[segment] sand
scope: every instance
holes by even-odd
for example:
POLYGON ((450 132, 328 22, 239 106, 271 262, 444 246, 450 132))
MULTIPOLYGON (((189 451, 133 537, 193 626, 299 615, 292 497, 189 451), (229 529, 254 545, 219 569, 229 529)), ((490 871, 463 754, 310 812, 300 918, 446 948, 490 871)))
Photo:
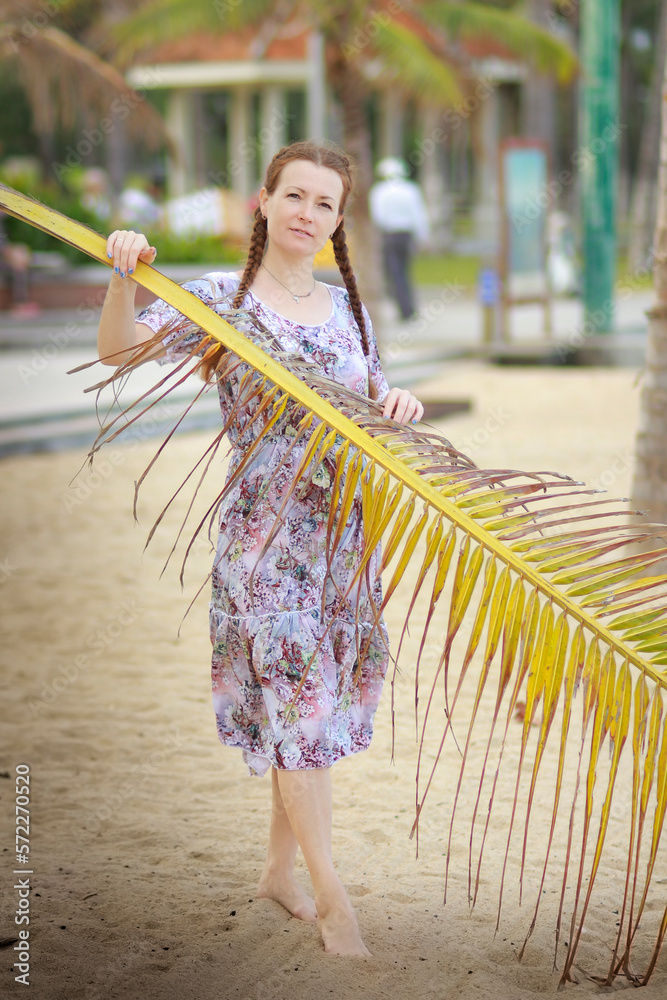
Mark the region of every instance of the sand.
MULTIPOLYGON (((396 749, 392 763, 391 689, 387 684, 371 749, 334 768, 334 853, 339 870, 359 913, 360 924, 373 958, 367 962, 324 955, 316 928, 293 919, 276 902, 255 899, 269 819, 270 784, 247 776, 240 754, 217 743, 209 691, 209 657, 205 590, 181 621, 210 564, 208 544, 196 544, 181 591, 176 563, 159 577, 177 522, 170 519, 146 552, 142 551, 149 525, 210 434, 196 434, 178 438, 143 488, 138 527, 131 517, 132 485, 154 451, 151 441, 103 453, 96 477, 84 471, 76 488, 69 484, 83 461, 83 451, 7 459, 2 463, 2 538, 0 545, 4 631, 2 791, 3 903, 0 937, 16 936, 12 800, 16 765, 30 766, 30 987, 39 1000, 185 1000, 310 1000, 314 998, 455 998, 459 1000, 523 1000, 557 992, 558 974, 552 969, 560 871, 547 882, 539 922, 521 963, 515 957, 527 931, 541 872, 537 858, 550 815, 548 781, 537 791, 533 831, 538 846, 529 848, 523 908, 516 905, 518 844, 511 851, 507 898, 496 934, 498 891, 515 772, 501 772, 496 792, 497 820, 487 838, 478 902, 471 914, 467 898, 468 827, 456 825, 447 901, 443 903, 445 856, 458 759, 454 746, 447 749, 423 813, 418 859, 409 835, 414 815, 414 633, 405 646, 404 670, 396 684, 396 749)), ((461 361, 418 391, 425 397, 470 397, 473 410, 436 425, 480 465, 559 470, 625 496, 630 487, 639 395, 634 370, 499 369, 461 361)), ((584 965, 597 973, 605 966, 615 923, 626 833, 622 800, 610 826, 610 845, 581 952, 584 965)), ((653 939, 664 905, 667 864, 664 846, 658 861, 646 924, 653 939)), ((492 711, 489 699, 483 705, 470 755, 482 755, 492 711)), ((643 997, 667 996, 665 952, 643 997)), ((16 994, 11 946, 3 949, 2 995, 16 994)), ((410 586, 407 580, 387 619, 395 642, 410 586)), ((578 971, 580 985, 567 988, 576 996, 597 992, 597 986, 578 971)), ((518 720, 511 728, 507 756, 515 761, 521 728, 518 720)), ((430 647, 423 667, 423 691, 437 658, 430 647)), ((474 804, 475 788, 463 784, 462 811, 474 804)), ((554 858, 562 862, 564 837, 560 828, 554 858)), ((298 877, 307 888, 308 874, 300 861, 298 877)), ((573 754, 567 762, 570 781, 577 768, 573 754)), ((424 753, 432 761, 435 742, 424 753)))

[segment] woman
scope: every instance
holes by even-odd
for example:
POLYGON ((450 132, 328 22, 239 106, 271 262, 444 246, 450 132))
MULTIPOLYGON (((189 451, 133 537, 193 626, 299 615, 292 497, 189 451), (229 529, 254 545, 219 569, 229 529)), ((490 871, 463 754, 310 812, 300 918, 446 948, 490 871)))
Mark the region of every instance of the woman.
MULTIPOLYGON (((318 481, 291 503, 281 528, 268 547, 264 544, 304 451, 293 447, 293 422, 280 423, 258 449, 222 505, 211 601, 213 695, 220 741, 242 748, 251 773, 262 774, 271 766, 273 803, 268 850, 257 894, 277 900, 295 916, 318 924, 327 953, 368 956, 350 900, 332 864, 330 764, 368 745, 388 660, 384 629, 363 624, 380 595, 378 584, 371 596, 359 582, 341 608, 340 596, 352 579, 362 542, 361 502, 356 500, 334 563, 327 568, 325 550, 332 481, 325 461, 318 481), (312 878, 314 901, 297 885, 292 869, 300 845, 312 878), (356 658, 360 632, 368 649, 359 674, 356 658)), ((282 346, 314 360, 328 376, 381 401, 384 415, 404 424, 422 419, 423 407, 408 390, 389 389, 382 373, 368 315, 360 302, 345 243, 343 215, 352 184, 349 158, 332 147, 301 141, 279 151, 271 162, 259 199, 246 267, 242 273, 214 273, 184 286, 216 308, 250 308, 277 337, 282 346), (313 278, 313 259, 330 238, 346 289, 327 285, 313 278)), ((98 353, 107 364, 117 364, 175 319, 177 312, 159 300, 135 318, 133 272, 138 259, 152 264, 157 254, 141 233, 118 231, 109 236, 107 250, 115 265, 99 328, 98 353)), ((230 476, 256 435, 256 422, 246 428, 242 413, 228 432, 232 445, 230 476)), ((170 333, 156 354, 169 361, 197 349, 191 337, 177 339, 170 333)), ((223 416, 233 400, 241 376, 218 379, 223 416)), ((207 373, 214 378, 215 360, 207 373)))

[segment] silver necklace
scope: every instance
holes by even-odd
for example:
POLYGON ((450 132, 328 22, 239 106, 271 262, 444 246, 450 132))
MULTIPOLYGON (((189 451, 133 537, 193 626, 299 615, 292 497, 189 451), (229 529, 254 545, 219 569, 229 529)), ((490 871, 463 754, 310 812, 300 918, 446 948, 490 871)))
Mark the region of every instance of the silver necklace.
POLYGON ((278 278, 268 269, 264 263, 262 263, 262 267, 266 270, 268 274, 284 288, 289 292, 295 302, 298 304, 301 298, 307 298, 314 293, 317 283, 316 279, 313 279, 314 282, 313 287, 308 293, 300 295, 300 296, 294 293, 278 278))

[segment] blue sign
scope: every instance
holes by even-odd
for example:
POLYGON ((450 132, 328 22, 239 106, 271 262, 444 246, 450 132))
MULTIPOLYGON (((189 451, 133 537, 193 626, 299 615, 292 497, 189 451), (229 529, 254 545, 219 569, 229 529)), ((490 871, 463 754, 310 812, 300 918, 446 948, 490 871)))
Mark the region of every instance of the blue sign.
POLYGON ((496 305, 499 299, 499 280, 497 272, 492 269, 488 268, 482 270, 479 275, 478 291, 480 303, 485 306, 491 306, 496 305))
POLYGON ((525 145, 515 147, 509 146, 502 151, 503 163, 505 218, 507 245, 507 267, 510 275, 532 275, 546 273, 546 236, 547 216, 551 200, 548 181, 547 155, 543 148, 525 145))

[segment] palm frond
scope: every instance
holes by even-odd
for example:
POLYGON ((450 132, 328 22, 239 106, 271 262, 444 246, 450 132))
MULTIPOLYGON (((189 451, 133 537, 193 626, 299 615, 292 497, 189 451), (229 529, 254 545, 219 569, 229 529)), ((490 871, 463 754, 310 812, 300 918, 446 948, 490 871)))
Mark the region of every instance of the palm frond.
MULTIPOLYGON (((129 17, 109 26, 109 45, 122 63, 128 63, 140 53, 154 50, 161 44, 200 33, 214 35, 243 30, 249 25, 258 27, 275 14, 276 4, 261 0, 243 0, 242 4, 230 0, 215 0, 205 3, 193 3, 189 0, 149 0, 129 17)), ((295 4, 289 0, 278 6, 288 6, 291 12, 295 4)))
POLYGON ((135 92, 116 68, 56 26, 50 24, 35 30, 28 40, 19 33, 20 23, 18 19, 0 27, 0 56, 16 59, 31 107, 36 132, 50 134, 59 122, 66 128, 72 128, 82 112, 89 122, 97 121, 100 116, 113 127, 114 118, 126 119, 129 131, 152 148, 169 141, 162 119, 154 107, 135 92), (81 94, 87 95, 82 103, 81 94))
POLYGON ((513 52, 533 63, 538 70, 555 74, 560 82, 565 83, 575 74, 578 64, 576 54, 561 38, 518 13, 471 0, 423 0, 418 7, 420 17, 427 23, 446 32, 450 39, 488 38, 499 42, 513 52))
MULTIPOLYGON (((536 924, 548 864, 554 868, 554 845, 559 845, 560 899, 556 930, 557 958, 567 936, 561 983, 573 978, 598 875, 609 865, 617 873, 619 860, 606 849, 621 796, 627 803, 624 872, 618 882, 617 927, 610 927, 609 960, 598 981, 608 984, 621 974, 639 986, 649 981, 667 929, 667 911, 650 930, 650 893, 667 807, 667 725, 664 709, 667 676, 667 576, 640 575, 651 568, 660 552, 619 555, 621 547, 646 538, 667 540, 667 526, 632 522, 597 492, 556 473, 480 469, 431 428, 404 428, 382 417, 379 406, 325 378, 304 357, 288 354, 250 312, 234 311, 222 316, 151 268, 140 265, 135 279, 179 310, 171 332, 191 346, 191 355, 158 381, 156 395, 162 398, 222 342, 225 349, 218 372, 222 384, 234 373, 240 390, 226 425, 242 407, 260 433, 281 420, 290 431, 300 459, 299 474, 284 503, 299 495, 327 465, 334 491, 328 531, 329 552, 335 552, 352 498, 362 497, 365 547, 354 577, 367 573, 371 552, 384 540, 379 572, 385 572, 385 595, 375 613, 378 622, 389 598, 418 562, 403 632, 414 620, 419 599, 425 608, 415 668, 418 686, 426 639, 440 626, 439 657, 417 727, 420 755, 417 779, 415 833, 448 738, 457 732, 462 747, 447 849, 447 875, 450 869, 453 833, 475 741, 485 746, 478 774, 468 857, 469 895, 474 906, 480 889, 487 832, 495 822, 507 831, 505 858, 500 871, 498 922, 507 892, 512 834, 522 821, 519 886, 523 890, 529 840, 543 851, 542 879, 522 954, 536 924), (530 829, 537 794, 550 802, 549 835, 530 829), (495 796, 501 766, 514 778, 514 797, 501 808, 495 796), (634 970, 640 926, 652 943, 643 972, 634 970), (491 698, 493 725, 480 735, 479 708, 491 698), (437 733, 437 751, 427 751, 427 731, 437 733), (512 724, 519 708, 523 716, 518 737, 512 724), (489 796, 485 823, 478 822, 479 810, 489 796)), ((7 188, 0 189, 0 205, 11 214, 48 231, 106 263, 105 244, 99 236, 7 188)), ((196 492, 226 432, 224 426, 187 478, 196 492)), ((112 384, 149 358, 163 331, 100 385, 112 384)), ((229 483, 213 500, 193 533, 212 526, 229 483)), ((102 430, 93 452, 121 429, 111 420, 102 430)), ((137 413, 150 403, 142 396, 137 413)))
POLYGON ((451 105, 462 99, 463 94, 459 83, 457 70, 433 53, 421 38, 406 25, 398 22, 394 19, 376 22, 372 48, 380 55, 388 70, 396 73, 398 86, 404 87, 411 94, 439 105, 451 105))

